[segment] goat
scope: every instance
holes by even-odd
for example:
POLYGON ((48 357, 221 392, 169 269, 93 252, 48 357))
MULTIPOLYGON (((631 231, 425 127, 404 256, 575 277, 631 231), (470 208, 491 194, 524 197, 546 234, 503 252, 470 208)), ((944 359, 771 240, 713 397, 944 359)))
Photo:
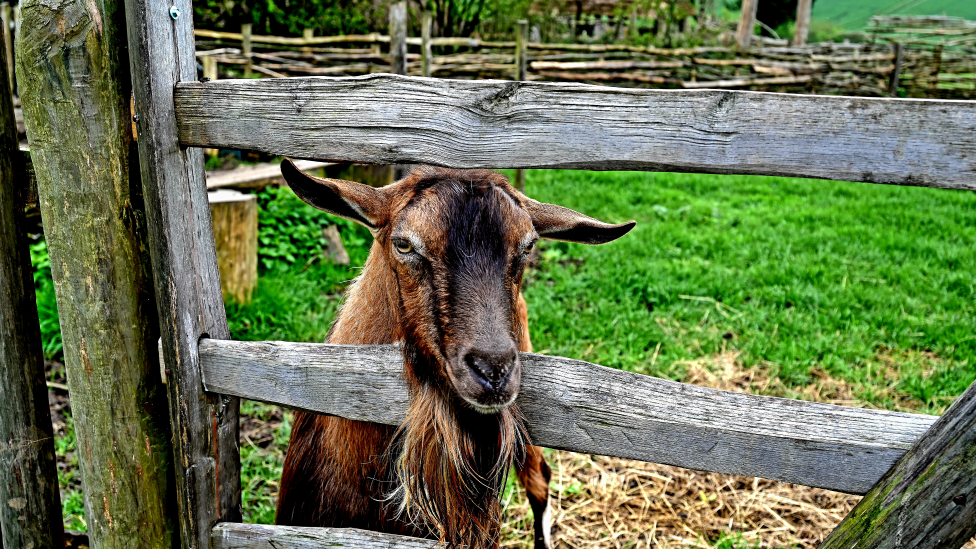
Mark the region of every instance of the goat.
POLYGON ((625 235, 636 223, 610 225, 559 206, 537 202, 514 189, 502 174, 485 170, 453 170, 422 166, 391 186, 377 188, 346 181, 308 176, 286 159, 280 168, 288 184, 301 199, 317 208, 366 225, 375 238, 361 274, 350 287, 327 341, 339 344, 401 344, 405 361, 403 374, 412 398, 406 421, 398 428, 296 411, 280 486, 276 522, 285 525, 352 527, 436 539, 451 546, 486 549, 498 546, 500 526, 500 494, 512 465, 526 489, 535 516, 535 549, 550 549, 549 469, 539 448, 531 446, 515 401, 521 383, 521 365, 517 351, 531 351, 525 302, 521 294, 522 276, 531 251, 539 237, 592 244, 606 243, 625 235))

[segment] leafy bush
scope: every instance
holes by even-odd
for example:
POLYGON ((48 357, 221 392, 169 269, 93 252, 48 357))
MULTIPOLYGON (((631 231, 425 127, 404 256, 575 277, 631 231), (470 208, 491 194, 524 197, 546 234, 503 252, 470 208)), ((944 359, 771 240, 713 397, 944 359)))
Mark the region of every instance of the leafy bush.
POLYGON ((347 246, 362 247, 368 242, 368 237, 357 230, 357 225, 352 222, 326 213, 309 206, 300 199, 287 187, 269 187, 258 193, 259 213, 259 265, 263 272, 285 268, 298 264, 306 266, 320 258, 326 242, 322 233, 323 228, 330 225, 337 225, 347 246))
POLYGON ((312 28, 319 35, 361 34, 387 28, 387 4, 370 0, 338 0, 326 1, 304 0, 203 0, 194 3, 194 23, 197 28, 222 29, 238 32, 242 23, 254 24, 253 31, 258 34, 287 35, 301 35, 304 28, 312 28))

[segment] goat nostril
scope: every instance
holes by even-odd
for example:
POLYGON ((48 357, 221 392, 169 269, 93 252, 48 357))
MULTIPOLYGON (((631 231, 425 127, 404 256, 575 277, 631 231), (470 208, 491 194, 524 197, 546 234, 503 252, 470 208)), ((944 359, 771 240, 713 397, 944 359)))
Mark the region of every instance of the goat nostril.
POLYGON ((464 360, 468 367, 492 389, 498 389, 506 383, 515 361, 517 351, 511 350, 499 353, 494 353, 473 349, 466 354, 464 360))

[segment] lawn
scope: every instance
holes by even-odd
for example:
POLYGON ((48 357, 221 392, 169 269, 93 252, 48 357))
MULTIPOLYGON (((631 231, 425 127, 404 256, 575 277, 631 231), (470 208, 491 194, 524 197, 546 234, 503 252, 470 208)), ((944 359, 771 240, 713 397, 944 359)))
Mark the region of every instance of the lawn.
POLYGON ((812 18, 830 21, 848 30, 859 30, 866 27, 871 16, 876 15, 945 15, 965 18, 971 20, 976 20, 976 3, 970 0, 816 0, 813 6, 812 18))
MULTIPOLYGON (((814 398, 801 390, 815 380, 829 378, 850 387, 853 405, 939 413, 976 378, 976 193, 786 178, 614 172, 529 171, 527 193, 540 200, 557 203, 614 223, 635 219, 638 227, 617 242, 598 247, 543 241, 536 265, 527 273, 525 295, 529 305, 531 334, 536 351, 674 379, 687 379, 696 359, 732 355, 741 368, 777 380, 763 390, 768 394, 814 398)), ((227 306, 232 337, 249 340, 323 341, 341 300, 342 292, 365 258, 370 240, 368 231, 302 205, 288 190, 261 193, 261 278, 252 304, 227 306), (354 265, 330 265, 320 260, 320 225, 337 222, 354 265)), ((273 521, 273 499, 289 429, 289 415, 267 406, 246 402, 243 446, 245 519, 256 523, 273 521)), ((42 268, 39 286, 42 322, 57 325, 42 268)), ((59 350, 45 331, 47 355, 56 359, 59 350)), ((35 263, 42 264, 44 255, 36 244, 35 263)))

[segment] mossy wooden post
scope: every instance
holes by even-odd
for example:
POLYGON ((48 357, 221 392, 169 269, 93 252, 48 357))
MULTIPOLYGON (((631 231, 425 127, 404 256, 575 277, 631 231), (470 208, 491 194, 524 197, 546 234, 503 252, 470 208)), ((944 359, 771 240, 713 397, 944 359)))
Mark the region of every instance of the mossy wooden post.
POLYGON ((422 17, 421 45, 422 67, 422 76, 427 77, 431 77, 432 51, 431 47, 432 13, 429 11, 424 11, 422 17))
POLYGON ((22 33, 18 38, 18 78, 23 92, 22 103, 57 297, 89 535, 94 548, 169 548, 178 546, 171 441, 165 389, 161 383, 157 359, 158 326, 149 261, 139 173, 130 169, 132 137, 130 105, 130 82, 123 9, 119 0, 67 0, 53 4, 44 0, 25 0, 22 5, 22 33))
POLYGON ((174 93, 177 83, 197 81, 191 0, 175 0, 169 5, 179 10, 177 18, 157 0, 125 0, 129 56, 138 131, 139 157, 160 324, 162 356, 168 388, 170 420, 174 434, 174 457, 180 538, 183 549, 209 549, 211 530, 217 521, 239 522, 241 518, 241 491, 239 437, 239 402, 236 397, 210 395, 204 392, 197 348, 202 338, 226 339, 230 337, 222 298, 207 194, 202 149, 182 147, 177 136, 174 93))
POLYGON ((742 8, 741 15, 737 31, 737 44, 740 49, 746 49, 750 47, 756 21, 756 17, 759 0, 742 0, 742 8))
POLYGON ((812 7, 812 0, 799 0, 797 10, 795 30, 793 42, 793 46, 801 46, 807 44, 812 7))
MULTIPOLYGON (((516 80, 521 81, 525 81, 527 77, 528 58, 527 54, 528 44, 528 21, 524 20, 517 21, 516 45, 516 80)), ((525 169, 515 169, 514 184, 515 188, 523 192, 525 191, 525 169)))
POLYGON ((245 59, 244 74, 245 78, 252 78, 252 24, 241 24, 242 46, 242 53, 245 59))
POLYGON ((935 549, 959 549, 976 534, 976 383, 973 383, 912 447, 875 485, 821 545, 819 549, 851 549, 855 547, 935 549))
MULTIPOLYGON (((63 547, 63 526, 51 418, 45 381, 39 324, 27 238, 23 231, 25 194, 29 191, 23 156, 18 149, 18 139, 8 81, 0 77, 0 404, 0 533, 0 547, 50 549, 63 547)), ((0 49, 0 66, 6 66, 6 52, 0 49)), ((9 36, 9 28, 3 27, 0 35, 9 36)))

